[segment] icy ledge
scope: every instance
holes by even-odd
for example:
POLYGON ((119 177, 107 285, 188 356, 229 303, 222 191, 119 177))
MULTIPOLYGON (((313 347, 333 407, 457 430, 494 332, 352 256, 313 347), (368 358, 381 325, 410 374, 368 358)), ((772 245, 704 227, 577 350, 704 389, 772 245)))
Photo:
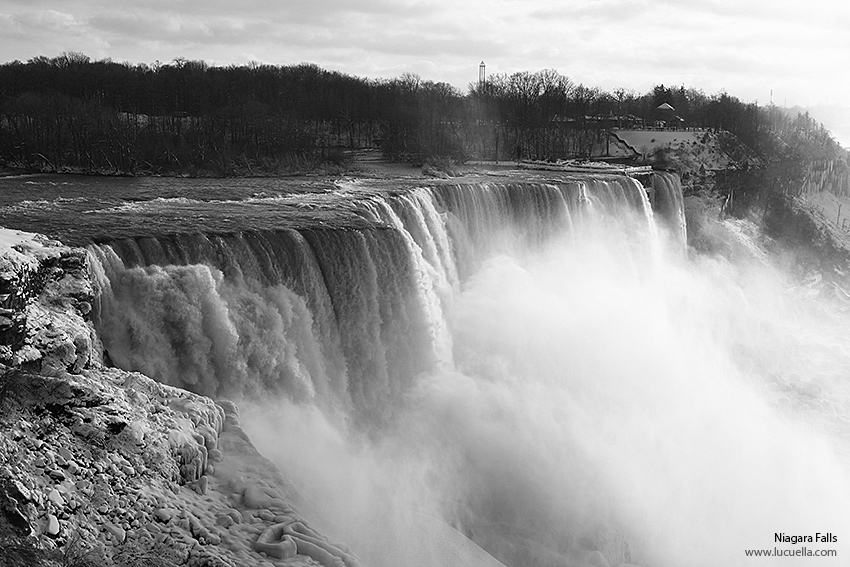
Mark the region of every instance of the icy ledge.
POLYGON ((237 406, 161 384, 143 375, 105 367, 89 317, 94 299, 84 251, 33 234, 0 228, 0 556, 27 565, 197 565, 218 566, 323 565, 327 567, 354 567, 360 563, 344 546, 332 543, 314 530, 297 514, 298 495, 273 465, 258 453, 240 426, 237 406))

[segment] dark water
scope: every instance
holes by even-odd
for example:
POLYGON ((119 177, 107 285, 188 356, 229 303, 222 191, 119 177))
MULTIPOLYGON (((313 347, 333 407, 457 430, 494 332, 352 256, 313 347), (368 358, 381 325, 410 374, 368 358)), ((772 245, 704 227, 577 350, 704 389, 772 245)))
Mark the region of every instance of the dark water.
POLYGON ((66 175, 34 175, 0 178, 0 224, 13 228, 45 233, 70 245, 85 245, 91 242, 138 236, 204 232, 229 233, 238 231, 301 226, 314 226, 318 223, 332 223, 337 226, 363 226, 360 218, 349 210, 344 199, 339 198, 340 188, 330 179, 194 179, 149 177, 139 178, 94 177, 66 175))
MULTIPOLYGON (((201 233, 229 234, 237 232, 311 227, 362 228, 374 225, 363 221, 362 211, 355 202, 375 196, 403 193, 422 185, 412 180, 337 180, 326 177, 207 179, 145 177, 140 178, 98 177, 70 175, 27 175, 0 178, 0 226, 44 233, 69 245, 81 245, 130 237, 201 233)), ((514 183, 521 181, 560 183, 575 183, 571 176, 553 177, 522 172, 511 176, 465 180, 473 182, 514 183)), ((451 182, 436 181, 427 185, 452 185, 451 182)))

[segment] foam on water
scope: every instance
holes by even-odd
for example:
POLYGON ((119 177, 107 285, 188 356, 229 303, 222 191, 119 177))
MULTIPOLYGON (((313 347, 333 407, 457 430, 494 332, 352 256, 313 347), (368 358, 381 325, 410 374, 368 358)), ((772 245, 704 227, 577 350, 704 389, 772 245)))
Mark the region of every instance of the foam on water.
POLYGON ((775 534, 839 533, 839 558, 850 551, 840 532, 850 521, 847 442, 850 438, 848 303, 839 292, 828 298, 824 287, 794 285, 777 270, 750 227, 737 221, 718 224, 715 232, 737 243, 725 257, 688 257, 681 252, 684 241, 681 190, 673 176, 663 175, 655 184, 655 212, 640 184, 628 178, 591 178, 571 181, 443 185, 393 193, 367 191, 362 185, 339 187, 349 206, 372 225, 369 229, 308 228, 218 236, 196 235, 125 240, 91 247, 102 302, 97 311, 98 330, 114 363, 208 394, 240 397, 251 438, 301 487, 313 520, 375 565, 395 564, 439 530, 421 529, 422 517, 442 519, 508 565, 747 565, 744 548, 773 548, 775 534))
MULTIPOLYGON (((286 198, 303 206, 338 201, 340 208, 352 210, 372 223, 371 229, 353 230, 323 226, 319 221, 309 229, 272 230, 226 235, 195 234, 124 239, 91 247, 103 304, 96 314, 105 348, 116 365, 145 372, 170 384, 184 385, 206 394, 259 396, 266 388, 300 395, 325 389, 324 382, 345 385, 331 389, 342 397, 332 402, 344 406, 352 403, 365 415, 390 411, 416 375, 437 365, 451 364, 451 339, 444 316, 462 281, 492 254, 540 245, 553 236, 572 231, 572 214, 641 219, 637 226, 654 226, 642 187, 630 178, 591 179, 592 189, 585 188, 585 181, 555 184, 527 183, 486 183, 416 189, 389 195, 346 184, 338 189, 344 196, 328 193, 286 198), (289 341, 284 332, 296 319, 301 322, 298 335, 320 346, 311 349, 297 348, 293 352, 320 352, 320 360, 333 360, 331 375, 320 371, 312 388, 288 385, 313 381, 305 369, 323 365, 314 360, 291 361, 284 373, 272 354, 289 341), (256 314, 281 312, 283 327, 261 322, 256 329, 234 334, 235 322, 245 318, 238 312, 249 296, 261 306, 256 314), (577 196, 582 190, 596 201, 591 212, 577 196), (233 351, 219 363, 211 360, 211 352, 233 351), (251 349, 263 343, 268 355, 261 357, 251 349)), ((129 213, 131 209, 193 204, 182 197, 120 205, 129 213)))

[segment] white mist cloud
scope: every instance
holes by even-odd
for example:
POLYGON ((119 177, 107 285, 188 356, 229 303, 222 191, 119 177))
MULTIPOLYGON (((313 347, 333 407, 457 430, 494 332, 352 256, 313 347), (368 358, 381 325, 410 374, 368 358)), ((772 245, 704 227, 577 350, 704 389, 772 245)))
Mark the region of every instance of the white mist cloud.
MULTIPOLYGON (((850 401, 845 375, 850 369, 850 354, 843 341, 850 329, 838 311, 788 284, 778 272, 763 263, 756 245, 737 224, 716 226, 717 237, 729 240, 730 259, 652 255, 631 230, 608 225, 601 230, 590 229, 537 255, 493 258, 465 286, 449 313, 456 369, 421 377, 398 424, 367 439, 349 434, 317 410, 288 404, 245 413, 252 438, 318 503, 314 515, 347 527, 347 541, 380 561, 383 551, 400 533, 413 512, 439 515, 512 564, 587 561, 585 541, 608 529, 625 532, 637 564, 664 566, 747 565, 744 548, 774 548, 774 533, 837 533, 850 522, 850 486, 847 460, 836 453, 844 441, 833 433, 841 424, 833 415, 850 401)), ((845 541, 836 547, 840 556, 850 552, 845 541)), ((787 565, 808 565, 787 557, 787 565)))

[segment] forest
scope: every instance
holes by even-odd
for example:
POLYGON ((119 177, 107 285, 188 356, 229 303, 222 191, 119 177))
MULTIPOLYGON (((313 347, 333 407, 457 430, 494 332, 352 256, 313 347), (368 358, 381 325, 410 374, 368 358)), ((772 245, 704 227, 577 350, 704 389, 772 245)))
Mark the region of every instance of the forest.
POLYGON ((168 63, 134 64, 92 59, 81 53, 64 53, 54 58, 42 57, 0 64, 0 165, 35 170, 114 174, 257 175, 304 171, 323 163, 340 163, 346 149, 379 148, 389 159, 419 163, 436 158, 460 163, 471 159, 486 160, 597 158, 611 127, 657 127, 662 117, 677 127, 729 131, 767 162, 782 159, 804 160, 833 159, 842 152, 824 127, 804 113, 742 101, 726 92, 707 94, 697 89, 658 85, 643 95, 622 87, 610 92, 576 83, 554 70, 493 75, 470 85, 465 93, 449 84, 424 80, 413 73, 382 80, 361 78, 307 64, 280 66, 259 64, 220 66, 179 58, 168 63), (662 103, 671 104, 676 114, 658 115, 662 103))

